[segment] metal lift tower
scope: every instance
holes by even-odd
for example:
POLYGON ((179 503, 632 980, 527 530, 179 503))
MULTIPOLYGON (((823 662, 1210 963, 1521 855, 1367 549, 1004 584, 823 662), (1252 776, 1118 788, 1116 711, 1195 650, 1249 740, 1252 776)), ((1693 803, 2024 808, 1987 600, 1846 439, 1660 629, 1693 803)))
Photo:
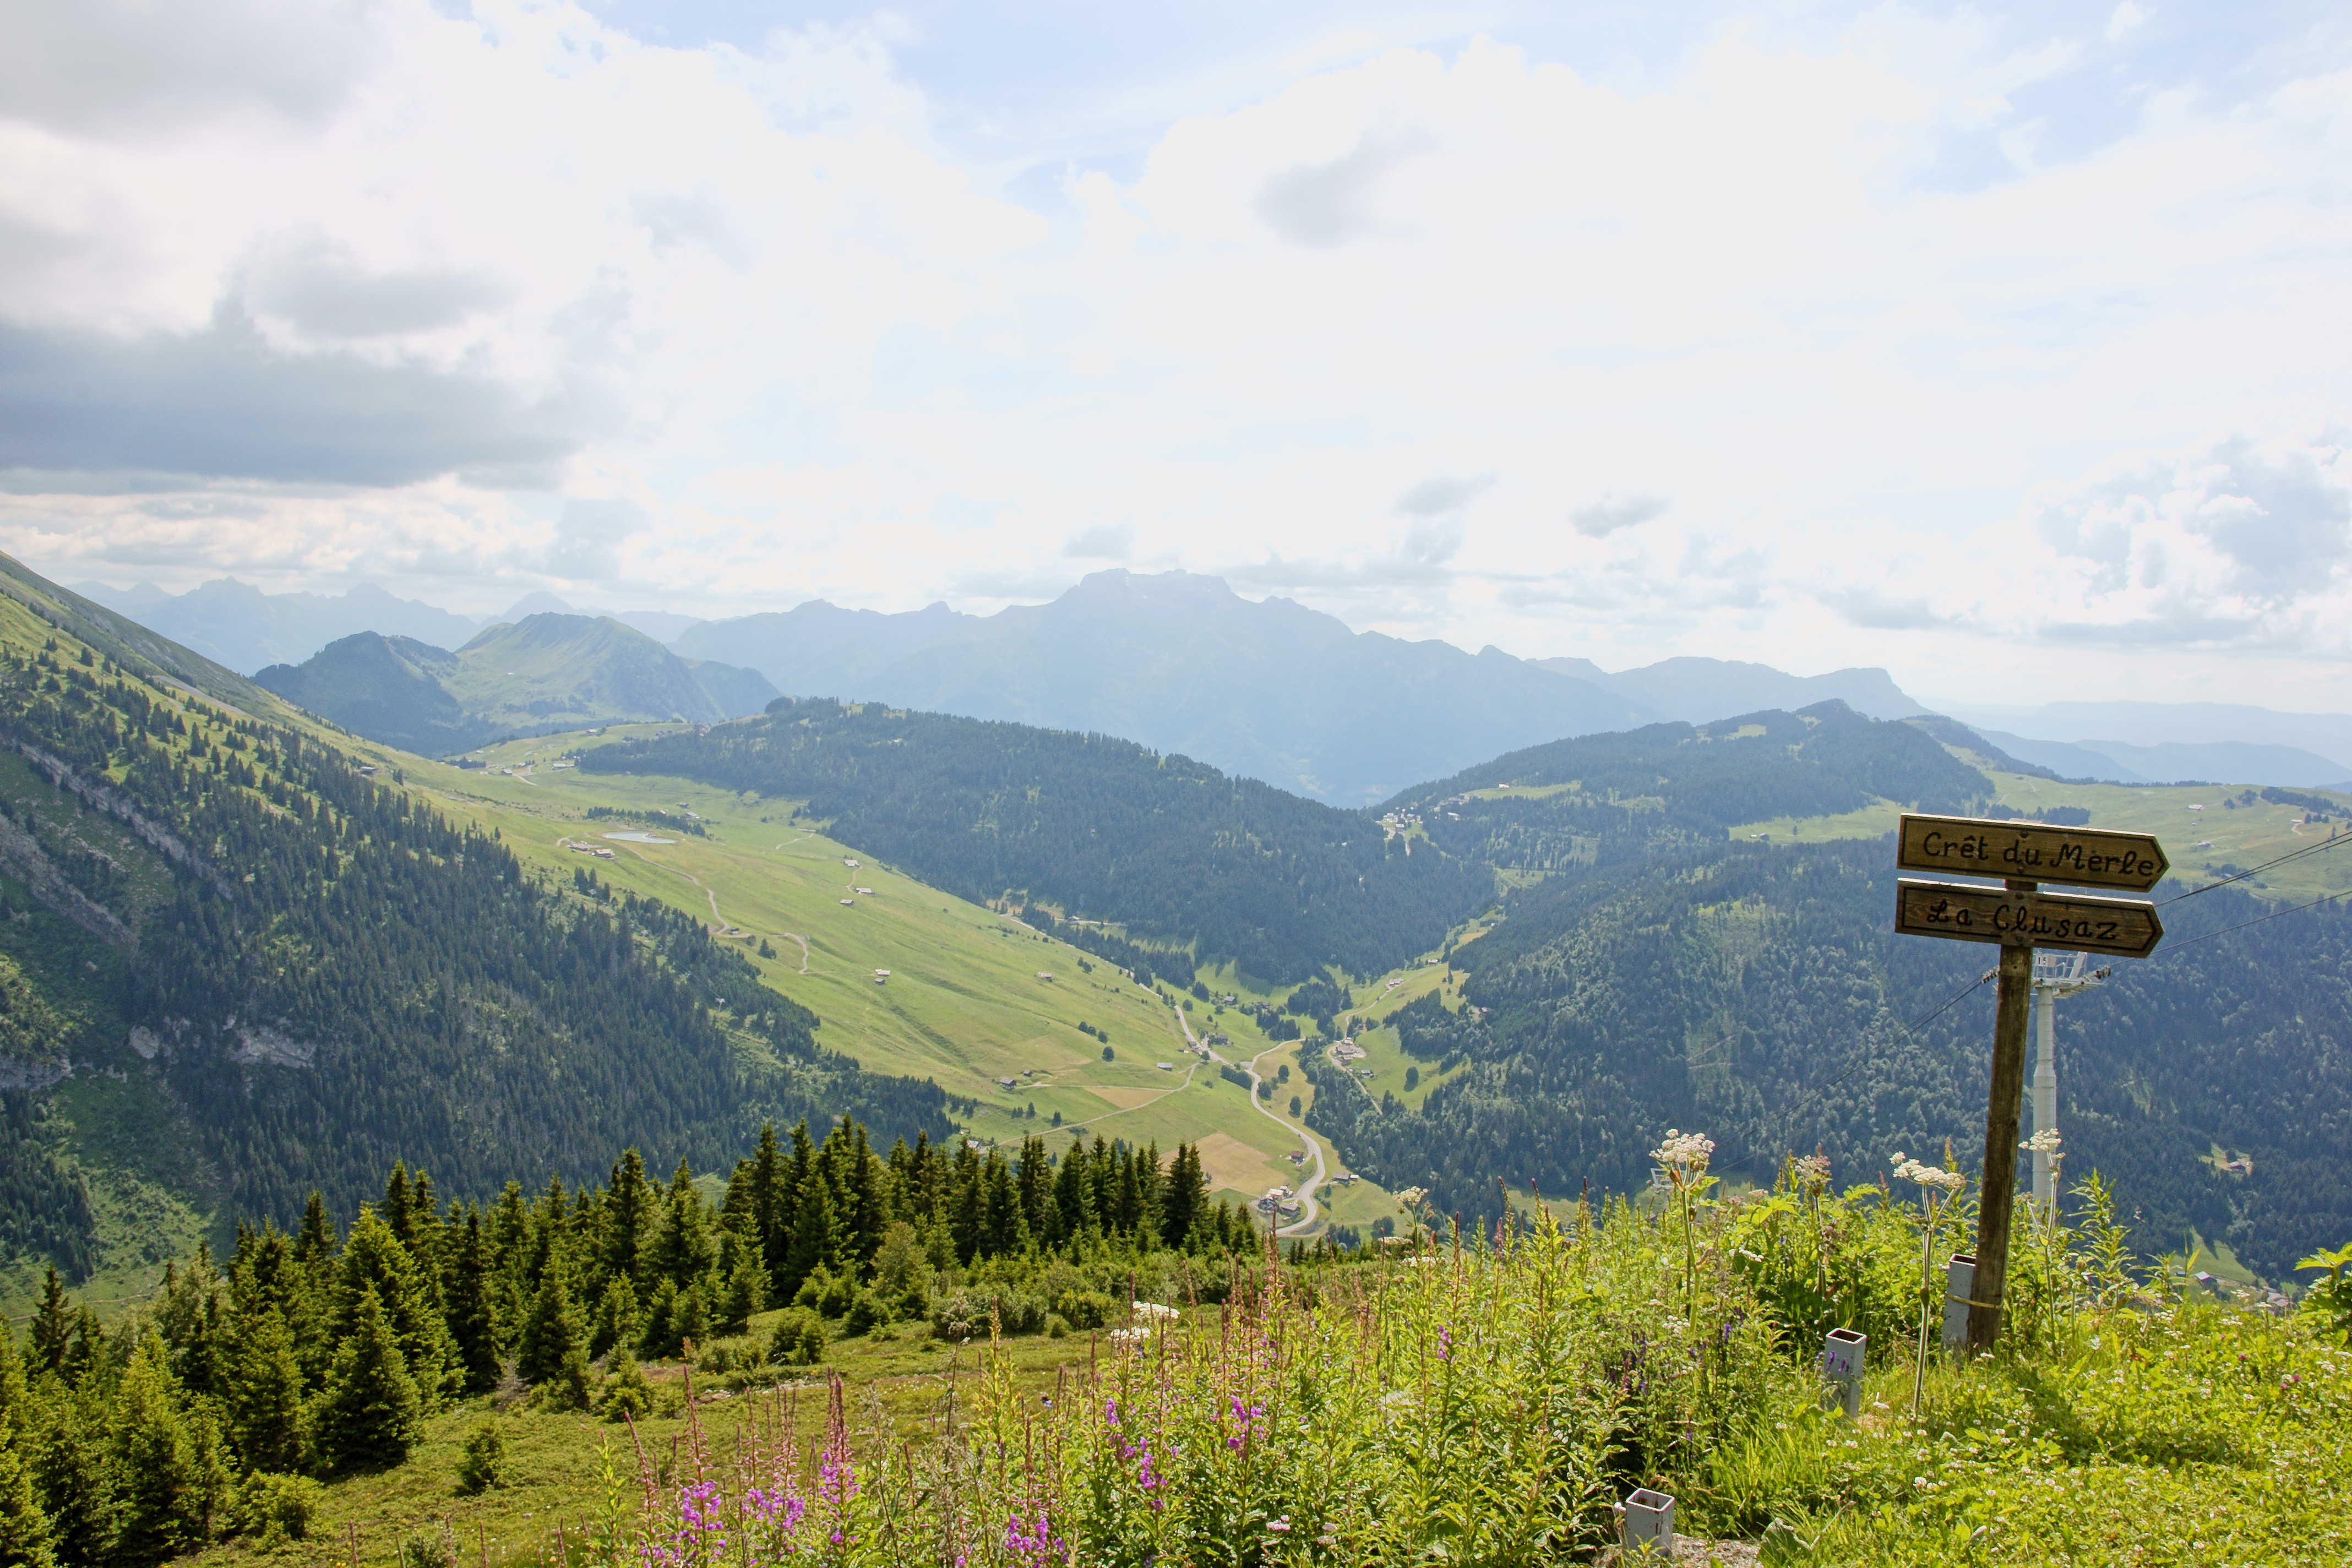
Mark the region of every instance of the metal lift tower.
MULTIPOLYGON (((2088 954, 2047 951, 2036 952, 2032 993, 2036 1023, 2037 1063, 2032 1081, 2033 1134, 2057 1131, 2057 1079, 2054 1057, 2055 1004, 2100 984, 2112 971, 2106 965, 2085 973, 2088 954)), ((2047 1204, 2054 1201, 2053 1152, 2045 1150, 2032 1152, 2032 1191, 2035 1201, 2047 1204)))

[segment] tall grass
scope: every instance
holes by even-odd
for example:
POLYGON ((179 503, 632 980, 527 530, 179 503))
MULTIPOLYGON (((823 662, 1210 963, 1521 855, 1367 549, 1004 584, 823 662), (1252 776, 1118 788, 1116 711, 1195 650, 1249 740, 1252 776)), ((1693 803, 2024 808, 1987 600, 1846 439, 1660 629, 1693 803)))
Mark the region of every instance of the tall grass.
MULTIPOLYGON (((1365 1265, 1293 1269, 1271 1253, 1214 1307, 1137 1305, 1095 1361, 1042 1394, 993 1352, 926 1437, 908 1438, 833 1382, 824 1437, 799 1444, 788 1392, 772 1394, 724 1455, 692 1438, 678 1458, 642 1456, 635 1505, 615 1476, 598 1554, 654 1568, 709 1568, 798 1559, 834 1564, 1002 1564, 1546 1563, 1584 1559, 1612 1536, 1612 1504, 1639 1484, 1675 1493, 1685 1530, 1761 1538, 1772 1561, 1819 1563, 2036 1560, 1983 1554, 2055 1530, 2077 1471, 2126 1474, 2149 1496, 2175 1497, 2190 1475, 2259 1476, 2276 1503, 2242 1531, 2328 1530, 2312 1505, 2347 1479, 2348 1355, 2326 1349, 2305 1326, 2132 1294, 2094 1193, 2089 1224, 2021 1229, 2011 1354, 1933 1372, 1922 1416, 1904 1413, 1919 1301, 1919 1211, 1875 1187, 1836 1195, 1792 1173, 1772 1193, 1652 1215, 1621 1202, 1411 1245, 1409 1255, 1365 1265), (1827 1327, 1869 1332, 1874 1372, 1861 1420, 1824 1414, 1812 1357, 1827 1327)), ((2098 1541, 2100 1561, 2173 1561, 2118 1547, 2098 1541)))

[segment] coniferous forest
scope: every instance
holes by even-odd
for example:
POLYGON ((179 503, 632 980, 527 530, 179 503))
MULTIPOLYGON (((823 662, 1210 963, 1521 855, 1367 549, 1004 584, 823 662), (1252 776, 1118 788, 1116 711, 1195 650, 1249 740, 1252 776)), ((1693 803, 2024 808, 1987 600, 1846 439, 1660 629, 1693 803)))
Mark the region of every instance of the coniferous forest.
POLYGON ((953 1338, 1045 1326, 1099 1327, 1112 1316, 1114 1279, 1157 1254, 1176 1255, 1212 1300, 1223 1289, 1227 1255, 1257 1243, 1241 1211, 1210 1202, 1197 1154, 1094 1142, 1053 1159, 1036 1138, 1017 1152, 940 1151, 922 1135, 877 1155, 862 1124, 844 1119, 819 1143, 803 1122, 785 1139, 768 1126, 711 1206, 683 1163, 666 1184, 630 1148, 597 1185, 572 1186, 554 1177, 534 1194, 511 1182, 489 1203, 444 1201, 429 1174, 394 1163, 377 1197, 341 1226, 315 1191, 290 1230, 269 1219, 237 1226, 234 1252, 217 1263, 204 1251, 173 1266, 148 1310, 110 1323, 72 1300, 54 1268, 25 1341, 0 1331, 0 1563, 142 1568, 232 1534, 301 1535, 320 1480, 399 1465, 434 1409, 504 1386, 527 1388, 541 1406, 617 1420, 645 1415, 653 1396, 640 1361, 673 1361, 741 1336, 752 1316, 790 1305, 764 1339, 724 1352, 726 1360, 793 1366, 822 1359, 829 1336, 913 1319, 953 1338))
MULTIPOLYGON (((1454 952, 1463 1006, 1425 998, 1396 1016, 1403 1048, 1448 1078, 1417 1108, 1370 1099, 1352 1078, 1309 1056, 1319 1094, 1310 1119, 1363 1168, 1393 1185, 1425 1184, 1446 1209, 1493 1214, 1496 1177, 1557 1193, 1638 1186, 1658 1126, 1703 1127, 1719 1142, 1717 1169, 1768 1177, 1787 1153, 1824 1152, 1838 1170, 1869 1169, 1893 1149, 1938 1149, 1948 1137, 1964 1169, 1979 1163, 1992 1004, 1985 949, 1897 938, 1886 927, 1895 875, 1882 839, 1773 848, 1746 843, 1542 881, 1513 897, 1502 923, 1454 952)), ((2061 1009, 2060 1113, 2070 1170, 2099 1172, 2116 1187, 2138 1244, 2154 1254, 2221 1240, 2271 1278, 2284 1278, 2301 1256, 2352 1235, 2352 919, 2333 907, 2228 931, 2264 912, 2252 897, 2226 889, 2179 907, 2165 948, 2145 963, 2119 963, 2093 996, 2061 1009), (2251 1156, 2251 1170, 2223 1171, 2215 1149, 2251 1156)))

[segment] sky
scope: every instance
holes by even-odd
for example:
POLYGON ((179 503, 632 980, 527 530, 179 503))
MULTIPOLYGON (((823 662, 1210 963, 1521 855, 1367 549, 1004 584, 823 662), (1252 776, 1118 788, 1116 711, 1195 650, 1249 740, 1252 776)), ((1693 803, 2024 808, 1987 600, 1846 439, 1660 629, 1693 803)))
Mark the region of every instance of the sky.
POLYGON ((1755 659, 1801 672, 1872 664, 1948 706, 2108 697, 2352 708, 2352 17, 2328 5, 2045 4, 2029 6, 1260 4, 833 5, 469 0, 0 0, 0 547, 58 580, 337 591, 364 582, 472 613, 543 588, 575 601, 721 616, 824 599, 882 610, 1038 602, 1103 567, 1204 572, 1387 633, 1626 667, 1679 654, 1755 659))

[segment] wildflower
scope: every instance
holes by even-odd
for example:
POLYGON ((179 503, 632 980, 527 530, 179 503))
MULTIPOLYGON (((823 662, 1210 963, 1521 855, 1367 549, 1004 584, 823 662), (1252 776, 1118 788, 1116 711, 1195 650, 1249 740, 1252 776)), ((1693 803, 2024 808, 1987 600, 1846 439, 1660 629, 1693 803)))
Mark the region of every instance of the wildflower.
POLYGON ((1966 1186, 1966 1178, 1958 1173, 1912 1160, 1898 1152, 1894 1157, 1894 1174, 1896 1178, 1946 1194, 1957 1192, 1966 1186))
POLYGON ((1716 1145, 1713 1141, 1697 1132, 1685 1133, 1670 1128, 1660 1148, 1652 1152, 1652 1158, 1663 1166, 1681 1170, 1704 1170, 1716 1145))
POLYGON ((1277 1518, 1270 1522, 1268 1527, 1270 1531, 1276 1532, 1287 1532, 1292 1527, 1288 1515, 1284 1515, 1277 1518))
POLYGON ((2061 1151, 2063 1141, 2060 1134, 2054 1130, 2046 1130, 2037 1132, 2019 1145, 2021 1151, 2032 1153, 2056 1153, 2061 1151))
POLYGON ((1825 1184, 1831 1178, 1831 1165, 1826 1156, 1816 1154, 1799 1157, 1790 1163, 1791 1177, 1801 1185, 1825 1184))

